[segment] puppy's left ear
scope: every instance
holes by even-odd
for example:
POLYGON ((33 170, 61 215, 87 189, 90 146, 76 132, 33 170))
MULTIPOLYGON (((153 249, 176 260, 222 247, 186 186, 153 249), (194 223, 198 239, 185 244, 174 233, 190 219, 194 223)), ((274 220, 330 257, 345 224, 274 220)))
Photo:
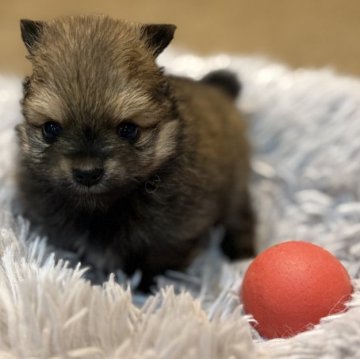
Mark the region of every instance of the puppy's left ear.
POLYGON ((24 43, 26 47, 30 54, 33 54, 33 51, 36 46, 39 42, 40 41, 45 23, 40 21, 35 21, 26 19, 22 19, 21 21, 20 19, 21 36, 24 43))
POLYGON ((141 27, 141 39, 143 39, 148 47, 155 57, 159 55, 168 45, 174 37, 174 33, 176 29, 176 26, 171 24, 146 24, 141 27))

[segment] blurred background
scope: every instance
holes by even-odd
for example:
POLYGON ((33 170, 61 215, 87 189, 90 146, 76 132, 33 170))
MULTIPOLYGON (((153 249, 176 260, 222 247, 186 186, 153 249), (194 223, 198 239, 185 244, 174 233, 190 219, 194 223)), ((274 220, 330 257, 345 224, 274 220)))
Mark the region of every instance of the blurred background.
POLYGON ((19 26, 19 18, 43 20, 62 15, 104 13, 114 17, 143 22, 162 22, 175 23, 178 27, 173 45, 204 55, 225 52, 233 54, 253 54, 264 55, 285 62, 295 67, 317 67, 330 66, 344 73, 360 75, 360 43, 358 37, 360 33, 360 1, 355 0, 222 0, 62 0, 0 0, 0 72, 24 74, 29 71, 29 65, 25 59, 25 49, 20 39, 19 26))

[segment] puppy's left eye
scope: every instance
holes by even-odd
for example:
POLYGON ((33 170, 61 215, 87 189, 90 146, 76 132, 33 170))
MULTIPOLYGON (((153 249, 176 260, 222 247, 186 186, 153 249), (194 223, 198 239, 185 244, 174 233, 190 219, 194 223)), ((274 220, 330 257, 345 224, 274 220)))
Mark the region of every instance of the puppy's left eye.
POLYGON ((117 129, 117 132, 120 137, 130 141, 132 141, 136 140, 139 134, 139 128, 136 124, 129 122, 125 122, 121 124, 120 124, 117 129))
POLYGON ((42 127, 42 133, 44 138, 46 142, 51 143, 55 142, 56 140, 60 135, 62 131, 62 128, 60 124, 54 121, 47 121, 42 127))

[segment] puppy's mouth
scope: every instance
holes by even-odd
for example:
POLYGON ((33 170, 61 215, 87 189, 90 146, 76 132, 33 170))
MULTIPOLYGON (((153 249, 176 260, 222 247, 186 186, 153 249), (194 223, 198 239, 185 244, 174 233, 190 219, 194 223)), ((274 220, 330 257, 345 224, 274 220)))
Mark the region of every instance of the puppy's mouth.
POLYGON ((71 199, 72 196, 76 201, 86 200, 89 199, 93 201, 106 201, 111 202, 119 198, 124 194, 128 192, 128 186, 122 185, 113 181, 104 178, 103 180, 96 184, 90 186, 88 185, 81 184, 75 181, 71 181, 70 185, 67 186, 68 190, 68 195, 71 199))
POLYGON ((89 187, 89 186, 82 185, 75 183, 73 183, 71 187, 74 193, 80 196, 98 196, 103 195, 110 191, 108 189, 106 186, 100 184, 93 186, 89 187))
POLYGON ((134 179, 119 178, 119 176, 113 177, 105 171, 101 170, 97 171, 93 170, 88 170, 76 171, 72 170, 68 176, 62 186, 56 186, 63 196, 66 196, 68 201, 77 207, 99 209, 110 205, 116 201, 128 195, 128 193, 139 187, 139 181, 134 179))
POLYGON ((112 190, 109 189, 105 184, 101 183, 91 186, 82 185, 74 182, 70 186, 69 191, 67 195, 69 200, 75 207, 80 208, 86 210, 97 210, 106 209, 115 200, 115 196, 112 190))

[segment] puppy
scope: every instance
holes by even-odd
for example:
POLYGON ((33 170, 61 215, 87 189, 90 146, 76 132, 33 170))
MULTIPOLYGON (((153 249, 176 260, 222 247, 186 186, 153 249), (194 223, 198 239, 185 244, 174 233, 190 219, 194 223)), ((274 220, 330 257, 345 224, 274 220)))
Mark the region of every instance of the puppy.
POLYGON ((145 25, 116 20, 103 16, 59 18, 48 22, 21 20, 21 33, 33 67, 32 75, 25 79, 22 105, 24 120, 17 128, 20 150, 18 182, 24 215, 56 246, 79 253, 85 263, 108 273, 120 268, 129 274, 141 269, 143 276, 141 287, 148 288, 154 276, 168 269, 183 270, 191 261, 206 240, 208 231, 213 225, 222 224, 226 231, 222 244, 225 254, 233 259, 254 254, 254 218, 248 193, 249 163, 249 148, 246 138, 246 126, 233 103, 240 86, 232 74, 220 72, 210 74, 201 81, 167 75, 156 64, 155 59, 173 39, 175 25, 145 25))

